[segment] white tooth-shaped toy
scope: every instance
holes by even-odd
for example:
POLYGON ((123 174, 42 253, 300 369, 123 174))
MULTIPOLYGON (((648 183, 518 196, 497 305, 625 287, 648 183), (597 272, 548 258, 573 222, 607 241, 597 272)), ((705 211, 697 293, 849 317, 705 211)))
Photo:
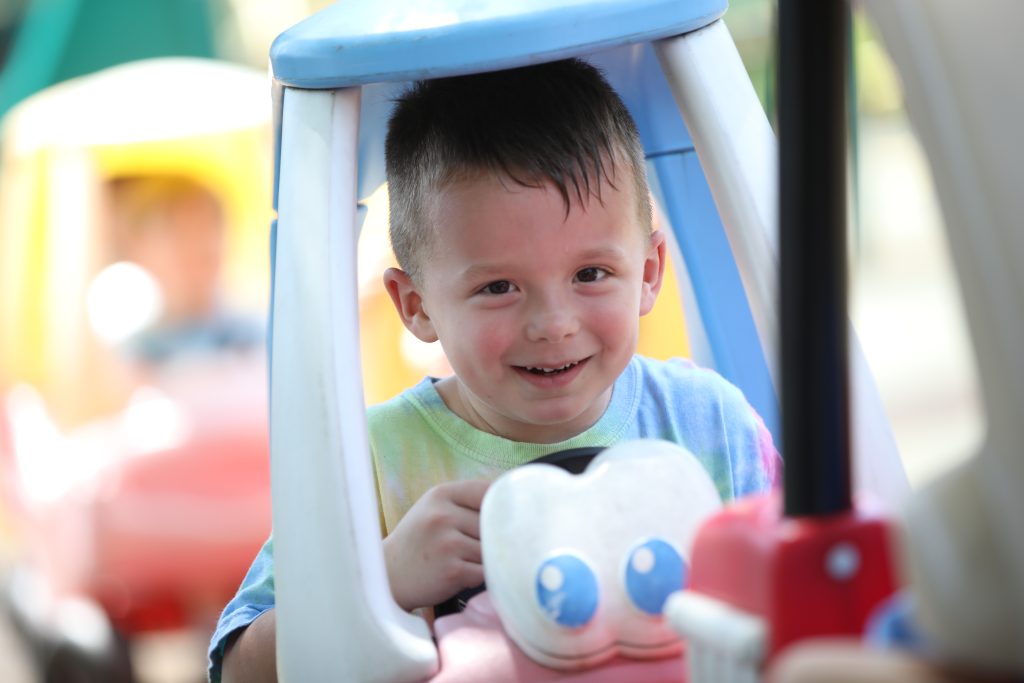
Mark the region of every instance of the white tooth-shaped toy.
POLYGON ((682 644, 661 615, 666 598, 685 584, 693 538, 701 522, 721 507, 720 497, 708 474, 692 454, 671 442, 652 440, 623 442, 601 453, 580 476, 549 465, 528 465, 508 472, 492 484, 484 499, 480 518, 485 576, 490 597, 509 637, 533 660, 550 667, 569 670, 591 667, 618 654, 638 658, 654 658, 678 653, 682 644))

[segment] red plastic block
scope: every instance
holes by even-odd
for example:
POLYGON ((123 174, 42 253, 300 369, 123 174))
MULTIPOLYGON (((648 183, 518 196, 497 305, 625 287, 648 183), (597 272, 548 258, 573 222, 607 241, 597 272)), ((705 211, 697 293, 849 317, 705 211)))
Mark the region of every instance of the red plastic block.
POLYGON ((768 627, 767 661, 795 641, 814 636, 833 635, 860 635, 873 609, 897 588, 892 562, 889 525, 881 515, 861 510, 823 518, 786 518, 781 515, 781 498, 776 493, 742 500, 709 520, 698 534, 694 545, 689 589, 763 618, 768 627))

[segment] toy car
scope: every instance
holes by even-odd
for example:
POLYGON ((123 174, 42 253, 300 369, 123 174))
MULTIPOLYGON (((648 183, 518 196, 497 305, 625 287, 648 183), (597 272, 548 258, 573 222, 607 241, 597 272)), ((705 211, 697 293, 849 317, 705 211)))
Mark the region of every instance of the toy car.
MULTIPOLYGON (((272 340, 270 371, 273 482, 279 678, 294 681, 330 676, 369 681, 478 680, 468 649, 451 648, 453 633, 491 632, 497 645, 476 650, 490 680, 543 680, 558 674, 523 661, 516 648, 501 644, 501 627, 477 596, 457 624, 441 618, 436 626, 437 648, 425 624, 394 605, 385 578, 359 383, 354 277, 360 202, 381 184, 382 129, 393 91, 412 80, 496 69, 580 55, 602 67, 637 119, 648 160, 654 193, 679 249, 676 259, 693 356, 738 384, 778 437, 776 299, 777 268, 775 139, 721 18, 725 2, 524 2, 438 3, 425 10, 414 3, 349 1, 329 7, 279 36, 271 52, 278 148, 272 340)), ((856 482, 887 501, 901 498, 907 487, 884 416, 866 371, 858 371, 856 482)), ((682 664, 659 670, 616 658, 609 665, 618 679, 677 680, 682 664)), ((862 366, 854 343, 855 368, 862 366)))

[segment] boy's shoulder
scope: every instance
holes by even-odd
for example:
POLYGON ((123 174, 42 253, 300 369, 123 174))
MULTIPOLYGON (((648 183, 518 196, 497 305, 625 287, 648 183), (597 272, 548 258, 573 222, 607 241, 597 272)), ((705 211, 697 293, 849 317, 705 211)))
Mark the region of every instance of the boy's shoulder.
POLYGON ((436 377, 425 376, 417 383, 402 390, 398 393, 385 400, 367 407, 367 411, 386 411, 393 410, 400 406, 422 403, 428 403, 431 396, 437 394, 434 384, 438 381, 436 377))
POLYGON ((639 382, 645 391, 653 391, 674 393, 681 392, 707 392, 718 395, 724 394, 742 396, 738 388, 713 369, 703 367, 686 358, 676 357, 665 360, 655 359, 636 354, 631 363, 635 368, 639 382))
POLYGON ((450 410, 436 389, 437 378, 426 376, 418 383, 405 389, 396 395, 380 403, 367 407, 366 416, 371 445, 406 443, 427 437, 447 442, 452 438, 456 438, 468 426, 450 410))
POLYGON ((658 361, 637 356, 634 362, 640 374, 644 401, 641 405, 639 420, 650 420, 665 432, 665 425, 656 421, 664 418, 677 430, 675 440, 689 448, 701 459, 719 486, 724 499, 770 488, 778 480, 781 460, 770 433, 762 420, 740 389, 714 370, 699 366, 689 360, 680 358, 658 361), (717 453, 723 446, 728 456, 725 460, 704 460, 708 453, 717 453))
POLYGON ((700 366, 688 359, 678 357, 665 360, 658 360, 636 355, 632 363, 635 367, 642 410, 665 410, 699 420, 698 416, 719 415, 730 424, 754 424, 759 418, 740 389, 713 369, 700 366))

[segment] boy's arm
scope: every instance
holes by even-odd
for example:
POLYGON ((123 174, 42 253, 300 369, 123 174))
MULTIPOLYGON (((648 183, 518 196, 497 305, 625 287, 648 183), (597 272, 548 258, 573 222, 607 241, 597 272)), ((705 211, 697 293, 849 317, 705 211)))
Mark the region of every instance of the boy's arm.
MULTIPOLYGON (((479 537, 479 509, 489 482, 474 480, 446 483, 432 488, 411 508, 384 542, 385 561, 390 585, 396 602, 407 611, 440 603, 459 591, 483 583, 479 537)), ((227 637, 222 665, 214 661, 210 678, 215 681, 219 672, 224 683, 276 681, 276 620, 274 607, 270 607, 248 624, 227 637)), ((266 586, 272 602, 273 590, 271 547, 269 541, 250 571, 240 595, 251 585, 266 586)))
POLYGON ((234 634, 227 644, 222 669, 222 683, 277 683, 276 662, 276 626, 275 609, 270 609, 263 613, 247 627, 234 634))

